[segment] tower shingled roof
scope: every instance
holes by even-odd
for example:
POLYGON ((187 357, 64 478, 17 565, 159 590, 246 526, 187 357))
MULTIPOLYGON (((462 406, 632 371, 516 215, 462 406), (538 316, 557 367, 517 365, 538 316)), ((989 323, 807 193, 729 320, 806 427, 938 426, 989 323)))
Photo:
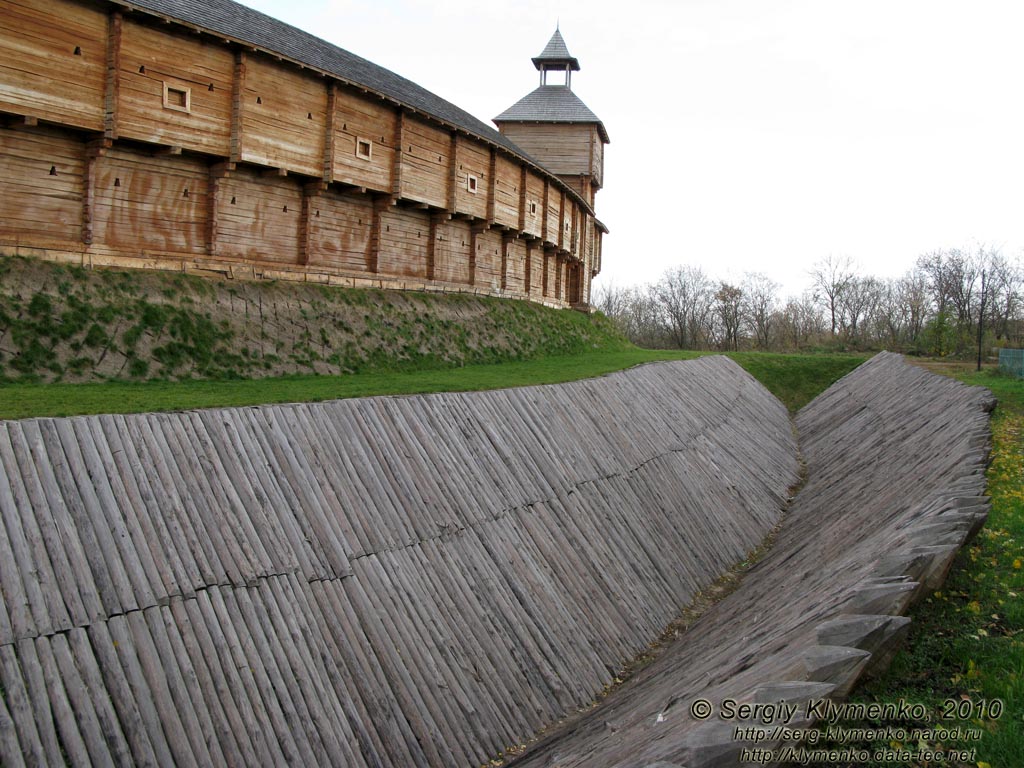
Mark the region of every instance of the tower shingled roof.
POLYGON ((603 142, 609 143, 609 137, 601 120, 566 85, 542 85, 524 97, 515 104, 493 119, 494 123, 511 122, 575 123, 596 124, 603 142))
POLYGON ((570 54, 557 26, 555 32, 540 55, 531 60, 539 71, 546 64, 568 64, 573 71, 580 71, 580 66, 578 60, 570 54))

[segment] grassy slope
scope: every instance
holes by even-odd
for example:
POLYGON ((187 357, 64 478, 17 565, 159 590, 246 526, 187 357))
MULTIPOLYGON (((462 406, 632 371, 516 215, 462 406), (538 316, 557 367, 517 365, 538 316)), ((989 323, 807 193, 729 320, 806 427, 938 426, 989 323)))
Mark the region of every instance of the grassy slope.
POLYGON ((0 256, 0 383, 81 383, 120 380, 215 380, 406 371, 512 361, 622 348, 628 345, 607 318, 557 310, 526 302, 472 295, 348 289, 314 284, 228 280, 159 272, 96 270, 0 256))
MULTIPOLYGON (((531 303, 462 294, 444 295, 372 290, 355 290, 317 285, 208 279, 171 273, 86 269, 0 255, 0 418, 172 410, 318 400, 379 394, 405 394, 551 383, 597 375, 651 360, 689 358, 699 353, 642 350, 629 345, 607 318, 546 308, 531 303)), ((732 356, 794 410, 861 361, 861 357, 772 355, 738 352, 732 356)))
MULTIPOLYGON (((581 355, 546 357, 508 363, 392 372, 375 372, 335 376, 301 376, 251 380, 116 382, 85 384, 11 384, 0 386, 0 419, 104 413, 126 413, 287 402, 305 402, 348 397, 492 389, 513 386, 561 382, 599 375, 656 360, 695 358, 699 353, 647 350, 629 348, 597 351, 581 355)), ((841 355, 801 356, 758 353, 735 353, 730 355, 794 411, 864 359, 841 355)))
POLYGON ((1024 381, 983 372, 957 375, 967 383, 989 387, 999 400, 992 422, 993 444, 992 462, 988 472, 988 489, 992 502, 989 520, 979 535, 958 557, 943 588, 914 608, 910 636, 884 677, 854 693, 851 701, 924 703, 928 708, 933 722, 890 722, 870 721, 842 723, 846 728, 874 728, 892 726, 928 729, 941 725, 981 731, 981 740, 951 739, 872 745, 916 752, 926 748, 976 750, 969 760, 901 761, 907 766, 962 765, 994 768, 1024 766, 1024 602, 1024 570, 1022 566, 1024 529, 1024 381), (974 705, 972 716, 943 721, 941 715, 945 701, 974 705), (997 719, 978 709, 995 700, 1002 702, 1004 710, 997 719))

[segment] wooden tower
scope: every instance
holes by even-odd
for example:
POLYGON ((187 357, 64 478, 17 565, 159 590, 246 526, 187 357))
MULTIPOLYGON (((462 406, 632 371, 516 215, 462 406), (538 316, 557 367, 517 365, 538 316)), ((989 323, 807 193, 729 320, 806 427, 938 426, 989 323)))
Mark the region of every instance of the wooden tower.
POLYGON ((540 74, 540 86, 494 119, 499 131, 575 189, 593 206, 596 191, 602 187, 604 146, 610 141, 603 123, 573 92, 571 87, 572 73, 580 70, 579 62, 568 50, 558 28, 541 54, 531 60, 540 74))

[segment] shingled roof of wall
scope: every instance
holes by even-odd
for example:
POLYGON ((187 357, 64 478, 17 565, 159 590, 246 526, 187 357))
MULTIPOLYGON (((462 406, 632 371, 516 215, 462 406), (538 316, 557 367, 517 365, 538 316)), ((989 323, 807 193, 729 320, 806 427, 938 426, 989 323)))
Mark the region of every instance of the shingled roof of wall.
MULTIPOLYGON (((200 30, 210 32, 230 41, 257 48, 309 68, 323 72, 351 85, 368 90, 506 150, 522 158, 554 180, 558 179, 540 163, 495 129, 467 112, 404 77, 304 31, 260 12, 230 0, 111 0, 116 4, 129 9, 143 11, 200 30)), ((588 212, 593 213, 591 206, 567 187, 588 212)))

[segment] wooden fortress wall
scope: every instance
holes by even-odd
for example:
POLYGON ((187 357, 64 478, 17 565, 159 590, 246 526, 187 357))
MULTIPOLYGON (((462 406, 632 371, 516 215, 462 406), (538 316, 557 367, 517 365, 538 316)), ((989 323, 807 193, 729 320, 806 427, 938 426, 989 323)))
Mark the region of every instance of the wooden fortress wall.
POLYGON ((100 265, 192 270, 359 285, 476 291, 563 306, 588 303, 590 282, 599 264, 601 229, 587 200, 558 177, 499 146, 355 86, 218 37, 118 5, 74 0, 0 0, 0 168, 4 168, 4 193, 0 198, 0 246, 6 251, 100 265))

